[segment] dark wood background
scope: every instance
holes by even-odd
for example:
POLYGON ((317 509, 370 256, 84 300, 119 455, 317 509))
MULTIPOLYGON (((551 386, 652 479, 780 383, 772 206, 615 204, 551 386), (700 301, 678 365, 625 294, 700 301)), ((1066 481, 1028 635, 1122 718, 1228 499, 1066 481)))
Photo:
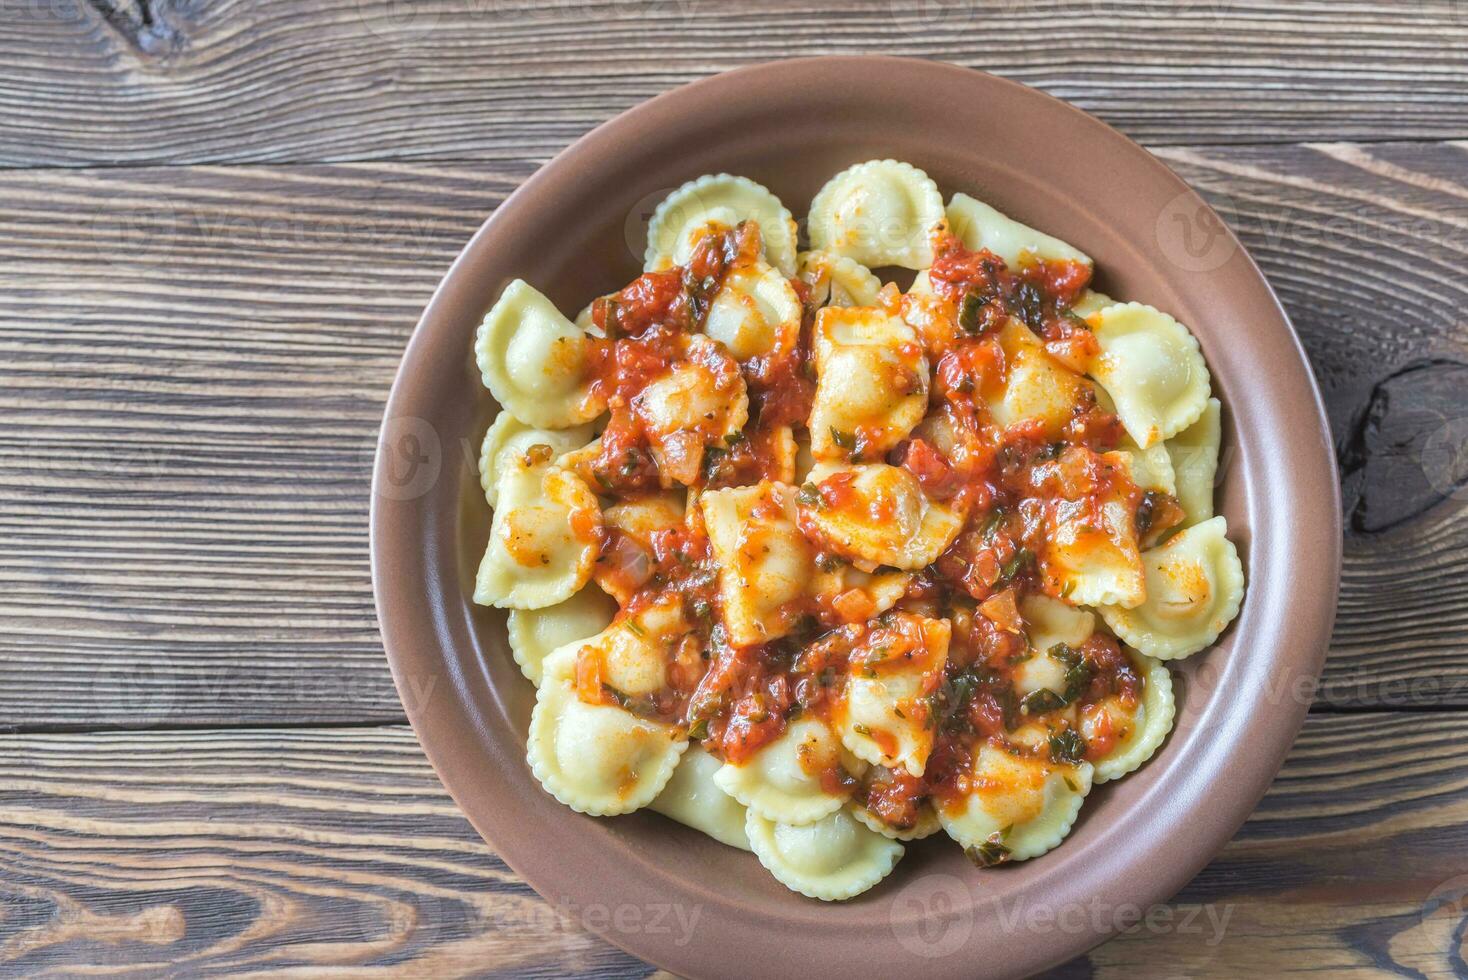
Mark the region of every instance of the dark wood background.
POLYGON ((384 398, 411 326, 444 269, 485 215, 537 166, 596 123, 667 88, 726 68, 791 55, 868 52, 925 56, 994 71, 1070 100, 1136 137, 1209 197, 1242 236, 1288 305, 1327 398, 1344 477, 1347 541, 1338 624, 1318 699, 1284 771, 1240 835, 1172 904, 1230 916, 1221 937, 1173 926, 1126 933, 1059 972, 1077 976, 1463 975, 1468 862, 1468 260, 1468 64, 1468 1, 816 0, 797 14, 774 0, 462 0, 452 3, 363 0, 0 0, 0 726, 0 972, 60 975, 190 973, 641 976, 653 970, 554 914, 471 832, 423 759, 392 688, 373 617, 366 530, 372 450, 384 398))

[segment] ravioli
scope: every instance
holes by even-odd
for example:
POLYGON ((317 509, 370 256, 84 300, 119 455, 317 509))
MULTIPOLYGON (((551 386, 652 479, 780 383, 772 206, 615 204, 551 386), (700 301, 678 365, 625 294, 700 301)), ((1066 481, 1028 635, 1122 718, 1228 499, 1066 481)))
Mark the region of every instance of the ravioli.
POLYGON ((1196 340, 1184 326, 1170 316, 1142 303, 1129 303, 1109 306, 1087 318, 1100 349, 1089 371, 1115 402, 1119 419, 1137 445, 1144 449, 1170 438, 1194 423, 1206 409, 1210 394, 1210 376, 1196 340))
POLYGON ((736 645, 753 645, 787 635, 803 612, 800 603, 816 573, 814 549, 795 524, 796 510, 793 487, 766 481, 754 487, 721 489, 704 493, 699 501, 709 539, 718 561, 721 599, 731 641, 736 645))
POLYGON ((501 406, 526 425, 550 429, 566 429, 589 421, 604 410, 605 402, 591 382, 589 364, 591 340, 583 329, 565 318, 545 296, 518 278, 512 281, 482 322, 476 332, 476 359, 484 382, 501 406))
POLYGON ((1089 762, 1070 763, 1056 762, 1044 754, 1032 754, 982 741, 973 753, 971 791, 961 798, 938 804, 938 816, 945 830, 980 863, 1026 860, 1043 854, 1059 844, 1069 832, 1092 785, 1094 769, 1089 762))
POLYGON ((1226 536, 1226 520, 1219 516, 1175 534, 1163 544, 1142 554, 1146 585, 1146 601, 1132 607, 1102 606, 1100 612, 1115 634, 1132 647, 1159 660, 1180 659, 1211 645, 1239 612, 1244 590, 1243 568, 1234 545, 1226 536))
POLYGON ((929 372, 927 358, 914 330, 906 322, 880 309, 826 307, 817 316, 812 343, 818 380, 809 422, 812 452, 818 460, 876 459, 906 437, 925 414, 928 402, 929 372))
POLYGON ((680 823, 693 828, 729 846, 749 852, 751 848, 746 832, 746 808, 716 785, 712 777, 723 764, 695 743, 686 751, 666 786, 652 802, 650 808, 680 823))
POLYGON ((752 810, 747 815, 746 832, 753 850, 763 866, 785 886, 808 897, 826 901, 845 900, 868 890, 890 874, 904 853, 903 844, 872 831, 842 808, 815 822, 797 825, 774 822, 761 817, 752 810))
POLYGON ((1088 403, 1092 390, 1090 382, 1049 354, 1040 339, 1019 320, 1010 318, 1000 330, 998 340, 1005 356, 1006 369, 1002 386, 985 399, 994 424, 1001 429, 1038 423, 1045 438, 1056 438, 1078 409, 1088 403))
POLYGON ((715 174, 689 181, 671 193, 659 205, 650 219, 644 265, 645 271, 656 271, 687 263, 697 242, 711 227, 732 229, 746 219, 759 225, 764 258, 788 278, 796 273, 796 226, 793 217, 776 196, 761 184, 742 176, 715 174))
MULTIPOLYGON (((1058 498, 1051 503, 1047 525, 1049 536, 1039 560, 1047 592, 1064 596, 1070 603, 1087 606, 1116 605, 1130 607, 1140 604, 1148 597, 1133 510, 1123 485, 1113 484, 1102 493, 1077 499, 1058 498)), ((1129 472, 1126 458, 1118 454, 1104 454, 1100 458, 1106 465, 1124 475, 1129 472)))
POLYGON ((745 384, 736 362, 711 339, 697 335, 690 337, 687 355, 650 383, 633 399, 632 410, 642 425, 665 486, 694 484, 701 472, 705 450, 710 445, 724 445, 728 436, 741 430, 747 422, 749 405, 745 384))
POLYGON ((639 717, 617 705, 587 704, 578 698, 574 678, 579 642, 560 648, 545 659, 543 680, 531 718, 526 760, 542 786, 560 802, 581 813, 599 816, 633 812, 649 803, 665 788, 689 742, 676 727, 639 717))
POLYGON ((1126 652, 1144 682, 1140 699, 1130 702, 1115 694, 1082 709, 1077 730, 1092 748, 1088 755, 1095 767, 1094 782, 1100 784, 1119 778, 1136 770, 1152 756, 1165 740, 1173 725, 1175 714, 1174 694, 1170 672, 1163 663, 1134 651, 1126 652), (1098 754, 1094 747, 1109 742, 1111 747, 1098 754))
POLYGON ((1013 270, 1037 261, 1059 261, 1093 265, 1089 256, 1063 241, 1009 218, 989 205, 966 194, 958 193, 951 198, 946 211, 949 229, 971 250, 986 249, 999 257, 1013 270))
POLYGON ((933 262, 932 233, 945 220, 944 207, 936 185, 924 172, 908 164, 888 159, 856 164, 827 181, 812 202, 807 224, 813 248, 853 259, 868 267, 898 266, 915 270, 927 268, 933 262))
POLYGON ((509 612, 507 622, 508 639, 514 659, 527 679, 538 687, 541 681, 543 660, 553 651, 570 643, 595 637, 610 623, 618 610, 617 603, 594 585, 588 585, 564 602, 537 610, 514 609, 509 612))
POLYGON ((1028 647, 1026 658, 1013 668, 1014 693, 1022 699, 1041 690, 1047 690, 1068 703, 1079 692, 1073 691, 1074 660, 1062 651, 1052 652, 1056 647, 1077 648, 1096 631, 1096 617, 1091 613, 1043 595, 1026 595, 1020 602, 1020 611, 1026 623, 1028 647))
POLYGON ((935 809, 926 802, 920 806, 916 823, 911 827, 903 828, 893 827, 867 808, 853 802, 849 807, 850 814, 869 829, 890 839, 905 842, 924 839, 943 830, 935 809))
POLYGON ((798 255, 799 278, 811 288, 810 302, 817 307, 873 307, 878 304, 882 281, 864 265, 846 256, 813 250, 798 255))
POLYGON ((528 457, 512 460, 500 477, 497 492, 499 506, 494 511, 489 543, 477 573, 474 600, 479 604, 518 609, 539 609, 568 600, 589 581, 598 550, 601 518, 597 499, 578 476, 547 461, 533 462, 528 457))
POLYGON ((725 763, 714 776, 717 786, 750 809, 751 813, 766 820, 795 824, 811 823, 839 810, 851 795, 852 787, 831 776, 844 772, 840 740, 825 723, 813 717, 794 720, 779 738, 763 747, 741 765, 725 763))
POLYGON ((948 621, 895 612, 876 624, 850 655, 851 669, 847 679, 840 731, 843 744, 857 758, 874 765, 904 769, 913 776, 922 776, 934 743, 936 720, 930 700, 943 681, 952 627, 948 621))
POLYGON ((704 320, 704 333, 722 344, 736 360, 743 362, 767 354, 778 347, 788 350, 798 342, 804 308, 787 278, 768 264, 757 262, 736 268, 730 272, 710 305, 704 320))
POLYGON ((850 466, 819 465, 811 473, 799 504, 801 515, 816 529, 826 546, 867 572, 884 565, 903 570, 917 570, 933 562, 955 540, 963 525, 963 515, 950 506, 929 499, 912 472, 883 462, 850 466))
POLYGON ((481 448, 479 467, 482 488, 491 507, 496 506, 498 477, 506 467, 506 459, 522 455, 534 445, 547 445, 557 457, 584 446, 592 440, 592 425, 586 424, 560 430, 541 429, 526 425, 507 411, 501 411, 487 430, 481 448))
POLYGON ((1167 441, 1165 447, 1176 475, 1176 496, 1185 514, 1184 529, 1212 518, 1214 511, 1214 494, 1221 442, 1221 405, 1217 398, 1209 398, 1207 405, 1197 421, 1167 441))

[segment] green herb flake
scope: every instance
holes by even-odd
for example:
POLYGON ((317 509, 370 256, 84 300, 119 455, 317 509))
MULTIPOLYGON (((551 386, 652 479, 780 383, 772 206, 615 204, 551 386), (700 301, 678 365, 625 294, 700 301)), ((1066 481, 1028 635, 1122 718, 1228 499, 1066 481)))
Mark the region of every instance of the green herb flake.
POLYGON ((1011 853, 1010 848, 994 836, 980 844, 966 849, 965 853, 973 864, 977 867, 984 868, 992 867, 1007 862, 1011 853))
POLYGON ((1060 695, 1046 688, 1040 688, 1025 695, 1021 700, 1019 706, 1022 713, 1032 716, 1049 712, 1063 707, 1067 704, 1060 695))
POLYGON ((853 729, 856 733, 864 736, 871 737, 871 729, 866 725, 858 723, 858 724, 853 725, 853 729))
POLYGON ((646 637, 646 630, 634 619, 629 618, 625 621, 627 628, 639 637, 646 637))
POLYGON ((1073 764, 1080 762, 1084 757, 1088 748, 1086 740, 1076 731, 1071 728, 1050 735, 1048 741, 1049 752, 1051 760, 1056 763, 1073 764))
POLYGON ((964 294, 960 304, 958 320, 960 327, 968 333, 973 334, 979 332, 979 313, 984 304, 980 296, 971 290, 964 294))
POLYGON ((708 719, 704 718, 700 718, 693 722, 688 731, 690 739, 701 740, 708 738, 708 719))
POLYGON ((815 485, 808 482, 801 486, 797 492, 797 498, 799 503, 808 507, 820 507, 821 503, 821 497, 815 485))
POLYGON ((830 428, 830 434, 833 441, 838 447, 850 451, 856 448, 857 440, 854 434, 837 429, 834 426, 830 428))

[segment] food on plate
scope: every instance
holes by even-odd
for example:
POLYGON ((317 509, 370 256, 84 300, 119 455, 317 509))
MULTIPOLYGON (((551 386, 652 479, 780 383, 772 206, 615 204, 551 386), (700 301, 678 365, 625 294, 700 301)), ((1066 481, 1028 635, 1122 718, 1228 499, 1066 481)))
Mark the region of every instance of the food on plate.
POLYGON ((1093 261, 1083 252, 960 192, 946 202, 923 170, 881 159, 839 172, 812 199, 804 244, 789 209, 763 185, 728 173, 701 177, 674 191, 652 214, 643 274, 570 319, 525 281, 510 282, 476 334, 477 367, 502 410, 483 437, 479 474, 494 519, 475 586, 475 601, 509 610, 510 651, 538 692, 528 734, 528 763, 548 793, 582 814, 613 815, 649 808, 752 855, 788 888, 822 901, 853 898, 891 874, 909 842, 947 833, 979 868, 1035 858, 1060 844, 1079 818, 1091 787, 1131 774, 1164 745, 1176 713, 1169 662, 1210 647, 1240 611, 1244 568, 1213 501, 1223 416, 1198 342, 1177 318, 1141 302, 1119 302, 1091 288, 1093 261))

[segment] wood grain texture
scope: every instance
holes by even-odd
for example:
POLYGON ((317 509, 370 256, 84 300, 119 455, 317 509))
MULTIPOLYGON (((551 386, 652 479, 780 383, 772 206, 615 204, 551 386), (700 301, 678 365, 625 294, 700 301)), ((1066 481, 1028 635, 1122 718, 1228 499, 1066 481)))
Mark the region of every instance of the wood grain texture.
MULTIPOLYGON (((309 970, 352 976, 642 976, 652 970, 585 931, 602 911, 567 903, 557 908, 538 898, 480 842, 438 785, 407 728, 22 736, 0 738, 0 973, 147 975, 167 966, 194 976, 230 972, 302 975, 309 970)), ((1275 786, 1235 842, 1176 899, 1059 975, 1233 977, 1252 970, 1280 976, 1283 965, 1332 975, 1450 977, 1463 966, 1462 928, 1468 917, 1468 754, 1460 737, 1468 712, 1435 715, 1313 716, 1275 786)), ((1042 909, 1005 909, 1018 940, 1064 926, 1042 909)), ((697 910, 668 913, 668 928, 697 934, 697 910)), ((1101 915, 1127 926, 1135 913, 1119 910, 1052 910, 1058 915, 1101 915)), ((624 929, 653 928, 654 910, 622 911, 624 929)))
MULTIPOLYGON (((449 261, 485 215, 530 171, 528 165, 389 164, 289 167, 58 170, 0 173, 0 420, 0 615, 12 626, 0 638, 0 723, 16 726, 358 722, 401 718, 376 633, 368 574, 366 521, 372 453, 383 401, 411 326, 449 261)), ((1163 157, 1220 204, 1281 292, 1315 362, 1349 466, 1352 524, 1336 640, 1320 697, 1325 705, 1468 705, 1468 520, 1460 506, 1468 470, 1468 386, 1453 381, 1463 369, 1468 291, 1459 272, 1468 251, 1468 151, 1454 144, 1166 149, 1163 157)))
POLYGON ((1468 8, 1459 0, 1387 4, 1366 0, 1259 2, 1255 0, 935 0, 859 0, 794 6, 763 0, 730 5, 709 0, 235 0, 14 0, 0 27, 0 166, 115 163, 311 162, 374 159, 545 158, 590 126, 665 89, 716 71, 778 58, 835 53, 879 53, 929 57, 993 71, 1069 99, 1142 140, 1176 144, 1449 138, 1468 138, 1468 78, 1460 58, 1468 37, 1468 8))

